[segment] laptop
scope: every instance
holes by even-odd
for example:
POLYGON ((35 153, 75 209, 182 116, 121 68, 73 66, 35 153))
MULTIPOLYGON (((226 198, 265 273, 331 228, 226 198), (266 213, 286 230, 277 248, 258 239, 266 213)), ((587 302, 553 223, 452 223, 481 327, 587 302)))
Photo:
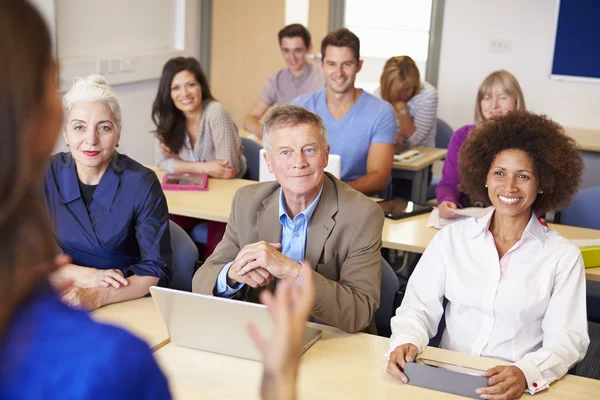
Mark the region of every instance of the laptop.
MULTIPOLYGON (((253 303, 198 294, 153 286, 150 291, 156 306, 167 328, 171 340, 175 345, 200 350, 247 359, 261 361, 262 357, 250 336, 247 327, 249 321, 253 321, 264 338, 270 338, 273 330, 273 322, 270 314, 266 306, 253 303)), ((321 337, 322 330, 305 326, 302 354, 321 337)))
MULTIPOLYGON (((274 175, 269 170, 264 156, 265 150, 261 148, 259 156, 259 182, 275 181, 276 179, 274 175)), ((325 169, 325 171, 330 173, 334 176, 339 179, 341 175, 341 156, 333 154, 329 155, 328 165, 325 169)))

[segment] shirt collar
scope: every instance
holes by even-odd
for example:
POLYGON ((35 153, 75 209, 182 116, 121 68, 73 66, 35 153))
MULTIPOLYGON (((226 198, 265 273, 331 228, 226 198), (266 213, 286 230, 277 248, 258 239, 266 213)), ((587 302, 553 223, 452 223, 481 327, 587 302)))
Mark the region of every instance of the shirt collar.
POLYGON ((307 78, 310 74, 312 70, 313 66, 312 62, 308 61, 307 60, 307 64, 304 70, 299 76, 295 77, 292 73, 288 66, 288 71, 291 77, 293 82, 299 83, 307 79, 307 78))
MULTIPOLYGON (((303 215, 307 223, 310 223, 312 216, 313 215, 320 198, 323 191, 323 185, 315 199, 310 203, 306 209, 297 215, 303 215)), ((279 198, 279 218, 282 223, 284 217, 290 218, 287 213, 287 208, 284 197, 283 193, 283 189, 281 187, 279 198)))
MULTIPOLYGON (((545 228, 538 219, 533 211, 523 234, 523 238, 527 234, 537 239, 543 245, 545 242, 546 235, 545 228)), ((482 217, 474 218, 474 223, 469 233, 469 237, 473 238, 481 234, 485 234, 489 230, 489 226, 491 222, 491 219, 496 209, 494 209, 482 217)))
MULTIPOLYGON (((106 209, 110 210, 118 189, 121 178, 121 173, 114 170, 113 167, 114 158, 109 164, 100 181, 92 198, 106 209)), ((79 186, 79 179, 77 173, 75 161, 71 158, 61 177, 61 188, 63 204, 69 203, 77 199, 81 198, 81 194, 79 186)), ((116 162, 119 162, 119 155, 115 154, 116 162)))

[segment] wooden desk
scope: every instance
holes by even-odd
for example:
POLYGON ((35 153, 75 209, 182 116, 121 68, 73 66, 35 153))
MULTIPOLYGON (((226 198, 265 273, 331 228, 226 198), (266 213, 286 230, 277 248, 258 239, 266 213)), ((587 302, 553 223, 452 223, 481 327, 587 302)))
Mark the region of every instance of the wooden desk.
MULTIPOLYGON (((383 247, 422 254, 438 230, 434 228, 426 226, 430 213, 399 220, 385 219, 382 235, 383 247)), ((596 239, 600 238, 600 230, 589 229, 557 224, 549 224, 549 227, 568 239, 596 239)), ((590 280, 600 281, 600 268, 586 268, 586 278, 590 280)))
POLYGON ((411 181, 411 194, 410 198, 412 201, 424 204, 427 200, 427 194, 429 183, 430 168, 435 162, 444 158, 447 153, 447 149, 416 147, 415 149, 426 155, 424 157, 409 163, 398 162, 394 161, 392 172, 392 186, 396 185, 399 179, 406 179, 411 181))
MULTIPOLYGON (((167 201, 169 213, 179 215, 220 222, 228 222, 229 215, 231 211, 231 205, 235 192, 241 187, 248 185, 258 183, 254 181, 242 179, 219 179, 209 178, 208 191, 180 191, 166 190, 164 191, 167 201)), ((161 182, 164 172, 155 167, 148 166, 148 168, 153 169, 161 182)))
POLYGON ((91 313, 92 318, 98 322, 106 323, 120 327, 141 338, 147 342, 151 348, 153 352, 166 345, 170 341, 168 332, 151 297, 143 298, 109 305, 101 308, 91 313))
POLYGON ((567 134, 574 138, 579 146, 580 150, 584 151, 595 152, 600 152, 600 130, 595 130, 579 128, 564 127, 567 134))
MULTIPOLYGON (((324 335, 303 355, 299 374, 298 391, 299 399, 457 399, 461 397, 402 384, 386 373, 387 361, 385 356, 389 345, 389 339, 362 333, 351 335, 334 328, 320 326, 324 335)), ((171 343, 156 352, 155 357, 169 380, 171 390, 175 399, 210 399, 239 398, 258 399, 262 368, 262 363, 178 347, 171 343)), ((543 399, 596 399, 600 389, 600 381, 581 378, 569 375, 552 385, 550 390, 535 396, 543 399)), ((428 347, 421 355, 425 358, 461 364, 480 369, 487 369, 503 362, 428 347)))
POLYGON ((437 161, 445 158, 448 149, 418 147, 413 148, 426 155, 425 156, 410 163, 394 161, 392 168, 407 171, 419 171, 430 166, 437 161))

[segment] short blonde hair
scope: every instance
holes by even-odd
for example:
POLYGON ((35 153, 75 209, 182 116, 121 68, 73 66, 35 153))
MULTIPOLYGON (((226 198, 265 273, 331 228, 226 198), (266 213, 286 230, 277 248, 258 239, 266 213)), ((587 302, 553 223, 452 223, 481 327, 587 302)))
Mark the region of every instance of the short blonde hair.
POLYGON ((507 95, 516 99, 516 110, 527 111, 523 93, 519 83, 515 76, 509 72, 504 70, 499 70, 493 72, 484 79, 478 90, 475 107, 475 123, 477 124, 486 120, 481 109, 481 102, 484 96, 492 92, 494 88, 497 88, 507 95))
POLYGON ((420 74, 415 62, 410 56, 395 56, 386 61, 380 80, 380 90, 381 98, 387 102, 391 102, 391 90, 394 82, 402 82, 406 79, 415 89, 413 96, 419 93, 421 84, 420 81, 420 74))
POLYGON ((63 108, 65 116, 69 113, 75 103, 82 101, 102 101, 107 103, 116 120, 117 130, 120 134, 122 123, 122 114, 120 102, 115 92, 106 82, 104 76, 92 74, 84 78, 75 78, 74 83, 69 90, 63 97, 63 108))

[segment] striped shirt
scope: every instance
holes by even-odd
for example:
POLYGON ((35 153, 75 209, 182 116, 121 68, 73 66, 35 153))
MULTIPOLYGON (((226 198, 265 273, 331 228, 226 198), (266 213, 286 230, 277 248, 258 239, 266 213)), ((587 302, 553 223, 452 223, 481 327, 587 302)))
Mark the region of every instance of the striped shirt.
MULTIPOLYGON (((205 101, 201 121, 201 134, 192 148, 189 135, 186 135, 184 144, 178 154, 182 160, 192 162, 204 162, 214 160, 227 160, 230 166, 238 169, 237 178, 244 176, 246 169, 246 160, 242 152, 242 146, 237 127, 229 113, 222 104, 216 101, 205 101)), ((173 160, 165 155, 161 150, 160 141, 157 137, 155 141, 155 162, 160 169, 169 172, 173 172, 173 160)))
MULTIPOLYGON (((410 99, 407 103, 408 111, 413 120, 416 130, 407 140, 411 146, 435 147, 435 140, 437 124, 437 116, 438 96, 436 88, 427 82, 422 81, 419 93, 410 99)), ((381 98, 379 87, 373 94, 377 97, 381 98)))

